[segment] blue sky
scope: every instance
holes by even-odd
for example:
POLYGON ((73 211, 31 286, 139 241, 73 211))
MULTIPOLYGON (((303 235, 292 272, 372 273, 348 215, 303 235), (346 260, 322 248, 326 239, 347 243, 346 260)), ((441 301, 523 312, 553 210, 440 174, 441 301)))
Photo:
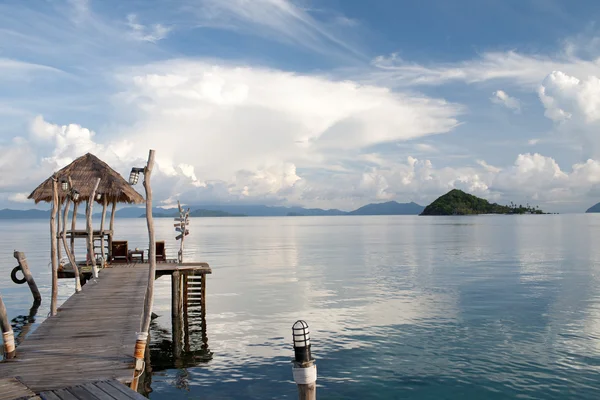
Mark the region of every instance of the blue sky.
POLYGON ((455 187, 498 202, 530 202, 556 212, 580 212, 600 200, 600 79, 600 42, 595 16, 600 15, 599 2, 542 0, 504 1, 478 0, 447 1, 253 0, 111 1, 79 0, 0 1, 0 151, 0 207, 29 208, 26 196, 43 178, 86 152, 93 152, 125 175, 133 164, 144 161, 149 147, 157 149, 156 198, 160 204, 234 202, 353 209, 366 203, 393 200, 426 203, 455 187))

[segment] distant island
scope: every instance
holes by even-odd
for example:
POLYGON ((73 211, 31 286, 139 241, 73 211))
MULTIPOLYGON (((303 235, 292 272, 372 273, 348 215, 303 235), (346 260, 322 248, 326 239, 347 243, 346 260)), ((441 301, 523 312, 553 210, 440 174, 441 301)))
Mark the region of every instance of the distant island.
MULTIPOLYGON (((372 203, 349 212, 336 209, 328 209, 293 207, 255 205, 225 204, 215 205, 185 206, 191 209, 190 217, 218 217, 287 216, 291 217, 308 216, 337 216, 350 215, 354 216, 383 215, 418 215, 423 211, 424 207, 413 202, 407 203, 400 203, 392 201, 381 203, 372 203)), ((28 210, 15 210, 5 209, 0 211, 0 219, 49 219, 51 211, 34 209, 28 210)), ((145 207, 126 207, 116 211, 115 218, 138 218, 145 217, 145 207)), ((174 208, 153 207, 153 216, 157 218, 169 218, 178 216, 178 211, 174 208)), ((109 211, 106 218, 111 218, 109 211)), ((101 214, 97 213, 93 217, 97 217, 101 214)))
POLYGON ((598 203, 586 210, 586 213, 600 213, 600 203, 598 203))
MULTIPOLYGON (((189 216, 192 217, 245 217, 248 215, 240 214, 234 214, 222 211, 216 210, 211 210, 199 209, 190 212, 189 216)), ((153 213, 153 217, 158 218, 179 218, 179 211, 169 212, 168 213, 162 212, 153 213)), ((147 214, 143 213, 139 218, 145 218, 147 214)), ((114 215, 117 216, 117 214, 114 215)))
POLYGON ((407 203, 399 203, 391 200, 390 202, 371 204, 366 205, 357 209, 349 213, 351 215, 419 215, 424 209, 424 207, 413 202, 407 203))
POLYGON ((509 206, 500 205, 496 203, 491 203, 486 200, 467 193, 461 190, 454 189, 438 198, 424 209, 420 215, 466 215, 489 214, 544 214, 544 212, 537 207, 525 206, 512 204, 509 206))

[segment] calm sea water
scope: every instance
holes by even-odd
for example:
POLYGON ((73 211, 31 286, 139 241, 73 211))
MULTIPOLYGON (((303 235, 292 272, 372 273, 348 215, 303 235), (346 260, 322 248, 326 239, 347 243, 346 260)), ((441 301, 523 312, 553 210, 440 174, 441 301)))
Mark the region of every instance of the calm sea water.
MULTIPOLYGON (((291 327, 296 319, 305 319, 311 326, 313 349, 319 370, 318 397, 324 399, 368 398, 373 399, 413 398, 418 399, 599 398, 600 386, 600 215, 552 215, 544 216, 207 218, 193 219, 185 258, 209 262, 214 271, 208 280, 206 330, 202 336, 192 320, 191 357, 177 363, 170 358, 170 282, 167 277, 157 280, 155 312, 160 315, 153 325, 153 369, 150 398, 238 399, 296 398, 296 389, 291 379, 291 327)), ((44 299, 33 327, 48 313, 50 270, 48 266, 49 229, 46 221, 0 221, 0 290, 12 317, 27 316, 32 301, 26 285, 15 286, 8 277, 14 264, 12 249, 25 250, 44 299)), ((117 220, 117 238, 130 240, 130 247, 148 247, 144 220, 117 220)), ((157 238, 166 240, 171 256, 176 254, 172 220, 157 220, 157 238)), ((60 280, 60 296, 63 300, 72 292, 71 281, 60 280)))

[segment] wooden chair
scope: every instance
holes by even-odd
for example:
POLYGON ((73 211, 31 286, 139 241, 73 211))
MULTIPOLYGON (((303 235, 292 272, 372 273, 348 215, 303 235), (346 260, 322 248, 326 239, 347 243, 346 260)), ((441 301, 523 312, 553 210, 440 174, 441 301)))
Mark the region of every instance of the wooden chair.
POLYGON ((129 263, 128 242, 126 241, 112 241, 111 258, 111 262, 116 263, 129 263))
POLYGON ((166 256, 165 241, 156 241, 156 248, 155 246, 156 252, 156 261, 159 262, 161 261, 164 262, 166 261, 166 256))

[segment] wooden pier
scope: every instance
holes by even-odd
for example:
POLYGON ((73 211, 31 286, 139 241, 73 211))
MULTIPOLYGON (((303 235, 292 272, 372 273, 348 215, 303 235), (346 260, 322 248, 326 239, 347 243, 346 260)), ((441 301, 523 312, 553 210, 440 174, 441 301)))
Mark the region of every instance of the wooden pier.
MULTIPOLYGON (((134 369, 134 347, 143 309, 149 267, 147 263, 132 263, 128 264, 113 264, 108 268, 101 270, 99 278, 89 281, 80 293, 72 295, 58 310, 58 314, 45 320, 17 349, 17 356, 12 360, 0 363, 0 382, 16 378, 27 389, 37 394, 95 382, 115 380, 125 385, 131 382, 134 369)), ((157 263, 156 277, 172 275, 174 283, 173 304, 179 305, 188 301, 180 297, 189 291, 180 289, 180 282, 187 282, 181 277, 194 276, 202 281, 200 296, 204 306, 206 275, 212 272, 207 263, 183 263, 157 263)))

